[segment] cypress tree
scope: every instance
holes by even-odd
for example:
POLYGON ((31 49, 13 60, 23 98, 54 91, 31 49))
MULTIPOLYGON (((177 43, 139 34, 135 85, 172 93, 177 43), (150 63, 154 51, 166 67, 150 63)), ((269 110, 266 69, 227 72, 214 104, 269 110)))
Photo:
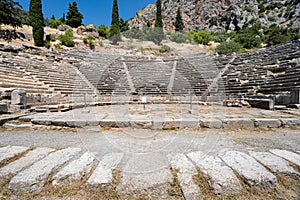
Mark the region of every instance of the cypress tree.
POLYGON ((63 13, 61 20, 62 23, 65 23, 66 22, 65 17, 65 13, 63 13))
POLYGON ((156 10, 157 8, 156 15, 155 27, 159 28, 163 28, 162 15, 161 4, 161 0, 157 0, 156 5, 156 10))
POLYGON ((176 20, 174 24, 175 28, 175 31, 183 31, 184 25, 182 18, 181 12, 180 8, 178 8, 177 13, 176 20))
POLYGON ((2 24, 11 25, 14 27, 20 27, 22 26, 22 22, 20 14, 21 6, 18 2, 15 2, 11 0, 0 0, 0 25, 2 24))
POLYGON ((32 27, 32 31, 34 40, 34 44, 37 46, 43 46, 44 44, 44 40, 43 42, 44 36, 44 27, 43 29, 44 23, 44 19, 42 11, 42 5, 41 0, 31 0, 30 3, 29 16, 30 14, 30 22, 32 27))
POLYGON ((79 11, 77 7, 77 3, 75 2, 71 3, 70 2, 69 6, 66 18, 67 18, 66 23, 68 25, 74 28, 75 28, 79 27, 82 23, 83 16, 79 11))
POLYGON ((110 36, 111 34, 110 40, 111 40, 113 44, 117 44, 121 39, 120 32, 120 22, 119 17, 118 4, 117 0, 114 0, 113 3, 112 14, 112 18, 110 30, 110 36))
POLYGON ((158 45, 160 45, 162 40, 164 36, 163 29, 162 13, 161 4, 161 0, 157 0, 156 5, 156 13, 155 28, 153 32, 153 42, 158 45))
POLYGON ((118 25, 119 27, 119 15, 118 6, 118 2, 119 1, 115 0, 113 2, 112 14, 112 18, 111 25, 118 25))

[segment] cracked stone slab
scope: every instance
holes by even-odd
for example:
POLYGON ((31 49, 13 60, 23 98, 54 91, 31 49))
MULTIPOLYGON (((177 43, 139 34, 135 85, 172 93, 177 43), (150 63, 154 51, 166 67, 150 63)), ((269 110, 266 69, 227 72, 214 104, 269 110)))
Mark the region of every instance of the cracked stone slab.
POLYGON ((113 181, 113 170, 117 168, 121 161, 124 155, 123 153, 112 153, 110 154, 106 154, 102 159, 88 180, 87 181, 86 185, 87 183, 88 188, 93 189, 99 189, 104 190, 108 188, 111 184, 113 181))
POLYGON ((279 119, 281 120, 283 126, 286 127, 299 127, 300 125, 300 119, 294 118, 283 118, 279 119))
POLYGON ((14 175, 19 172, 23 169, 30 166, 39 160, 43 158, 49 154, 50 152, 54 151, 54 149, 48 148, 44 148, 40 147, 42 148, 37 148, 31 151, 30 151, 25 155, 19 159, 11 163, 0 169, 0 178, 7 178, 12 175, 14 175))
POLYGON ((10 159, 18 155, 19 154, 23 153, 31 148, 27 147, 21 146, 7 146, 0 149, 0 163, 8 159, 10 159))
POLYGON ((113 170, 116 169, 121 162, 124 155, 123 153, 110 153, 112 154, 107 154, 103 156, 102 160, 99 162, 104 166, 110 168, 113 170))
POLYGON ((123 172, 120 183, 117 187, 117 191, 120 196, 125 196, 133 198, 141 198, 143 197, 161 199, 165 199, 169 197, 168 190, 170 190, 173 179, 166 156, 160 153, 151 153, 147 154, 133 154, 131 158, 127 163, 123 169, 123 172))
POLYGON ((272 119, 260 118, 256 118, 254 121, 255 127, 264 128, 277 128, 281 126, 281 121, 277 119, 272 119))
POLYGON ((251 119, 245 118, 233 118, 229 119, 224 119, 223 122, 223 128, 235 129, 236 128, 254 128, 255 126, 254 127, 254 123, 251 119))
POLYGON ((209 183, 212 188, 214 193, 217 194, 232 194, 240 192, 241 188, 238 178, 237 178, 232 170, 227 166, 225 164, 219 157, 215 156, 205 155, 203 152, 199 151, 197 152, 192 152, 188 154, 188 156, 199 168, 203 173, 209 177, 209 183))
POLYGON ((194 183, 193 178, 194 175, 197 175, 197 171, 195 167, 192 163, 193 162, 189 161, 185 155, 180 153, 172 153, 167 155, 168 160, 172 168, 179 170, 177 173, 177 175, 180 187, 186 200, 195 200, 200 198, 201 194, 198 186, 194 183))
POLYGON ((55 185, 62 186, 67 184, 67 183, 79 181, 83 180, 89 173, 92 169, 94 167, 96 158, 95 157, 95 153, 87 152, 86 152, 78 159, 73 161, 66 166, 57 173, 53 178, 52 184, 55 185))
POLYGON ((255 159, 248 155, 244 153, 236 151, 229 151, 219 155, 224 162, 233 169, 241 176, 242 176, 245 182, 246 183, 251 186, 258 186, 263 189, 274 189, 278 187, 278 182, 276 176, 274 175, 265 168, 255 160, 255 159))
POLYGON ((300 166, 300 155, 296 153, 285 150, 276 149, 272 149, 271 151, 270 149, 270 152, 287 160, 297 165, 298 166, 300 166))
POLYGON ((271 171, 275 172, 279 172, 291 175, 295 175, 299 177, 300 177, 300 173, 290 166, 289 165, 288 161, 285 160, 280 157, 277 156, 268 152, 258 152, 250 151, 249 154, 261 163, 268 167, 271 171))
POLYGON ((15 176, 11 180, 8 187, 15 193, 19 194, 26 193, 33 193, 35 194, 41 192, 41 191, 49 176, 52 173, 68 161, 82 150, 79 148, 67 148, 62 150, 51 153, 47 156, 41 160, 37 162, 28 168, 20 172, 15 176))
POLYGON ((217 129, 221 129, 222 127, 222 121, 217 119, 201 119, 199 123, 200 123, 200 127, 207 128, 217 129))

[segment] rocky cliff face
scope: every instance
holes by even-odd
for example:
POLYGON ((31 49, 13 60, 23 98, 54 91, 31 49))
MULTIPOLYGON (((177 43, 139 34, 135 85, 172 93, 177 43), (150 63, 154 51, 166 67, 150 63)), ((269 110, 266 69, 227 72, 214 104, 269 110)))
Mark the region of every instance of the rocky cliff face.
MULTIPOLYGON (((265 26, 269 26, 275 24, 283 27, 294 28, 300 28, 300 0, 217 0, 163 0, 162 3, 163 18, 164 24, 164 29, 169 30, 174 30, 175 28, 173 24, 175 21, 177 8, 180 7, 182 11, 182 15, 185 27, 185 31, 190 31, 192 30, 197 31, 202 29, 211 31, 232 30, 237 30, 245 26, 247 26, 257 22, 265 26)), ((151 4, 146 7, 137 13, 135 17, 129 21, 129 27, 142 27, 148 25, 154 26, 155 20, 156 7, 155 4, 151 4)))

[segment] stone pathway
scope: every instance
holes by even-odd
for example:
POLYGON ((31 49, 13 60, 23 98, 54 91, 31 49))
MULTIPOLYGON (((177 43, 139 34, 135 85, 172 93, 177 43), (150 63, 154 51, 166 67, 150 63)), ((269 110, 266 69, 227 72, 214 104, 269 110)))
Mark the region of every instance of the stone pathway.
POLYGON ((152 198, 169 199, 173 196, 169 193, 176 187, 180 188, 180 195, 189 200, 201 198, 203 193, 207 193, 196 180, 201 176, 207 177, 209 187, 205 190, 210 190, 216 195, 239 194, 247 184, 250 188, 256 187, 267 191, 279 188, 281 183, 278 179, 278 175, 283 174, 289 175, 296 180, 300 179, 299 173, 300 165, 299 160, 300 156, 299 152, 294 152, 282 149, 271 149, 267 151, 239 151, 227 150, 214 154, 205 153, 201 151, 193 151, 186 153, 166 153, 162 152, 144 153, 107 153, 102 156, 97 156, 98 152, 92 152, 79 148, 69 148, 57 149, 40 147, 10 146, 2 146, 0 150, 1 163, 0 168, 1 179, 8 182, 2 186, 2 189, 7 188, 15 195, 32 194, 37 194, 41 192, 47 183, 52 183, 53 187, 61 187, 75 182, 83 182, 90 191, 98 191, 114 190, 120 197, 129 198, 137 198, 141 197, 152 198), (119 176, 115 175, 116 170, 120 172, 119 176))
POLYGON ((300 119, 296 114, 286 113, 275 110, 264 110, 252 108, 243 108, 225 107, 216 105, 206 106, 195 104, 191 108, 187 101, 179 104, 151 104, 151 98, 149 96, 146 100, 150 103, 145 106, 138 104, 128 104, 128 102, 124 102, 124 105, 110 105, 77 109, 66 112, 48 113, 41 113, 33 114, 19 119, 30 122, 37 125, 47 125, 71 127, 99 126, 107 128, 116 127, 129 127, 161 130, 162 129, 187 128, 235 129, 244 128, 259 128, 300 127, 300 119))

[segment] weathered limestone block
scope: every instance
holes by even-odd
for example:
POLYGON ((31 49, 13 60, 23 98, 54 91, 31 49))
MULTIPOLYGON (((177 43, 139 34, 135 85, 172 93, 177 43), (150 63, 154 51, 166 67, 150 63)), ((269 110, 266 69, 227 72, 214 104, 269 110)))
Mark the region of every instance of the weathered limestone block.
POLYGON ((14 105, 23 105, 25 101, 26 95, 26 91, 22 90, 14 90, 11 94, 11 104, 14 105))
POLYGON ((0 114, 7 113, 8 111, 8 104, 6 103, 0 103, 0 114))
POLYGON ((274 175, 265 168, 255 160, 255 159, 248 155, 244 153, 236 151, 229 151, 220 155, 221 159, 229 166, 240 174, 243 178, 245 182, 246 183, 251 186, 257 186, 263 189, 274 189, 278 187, 278 182, 276 176, 274 175))

